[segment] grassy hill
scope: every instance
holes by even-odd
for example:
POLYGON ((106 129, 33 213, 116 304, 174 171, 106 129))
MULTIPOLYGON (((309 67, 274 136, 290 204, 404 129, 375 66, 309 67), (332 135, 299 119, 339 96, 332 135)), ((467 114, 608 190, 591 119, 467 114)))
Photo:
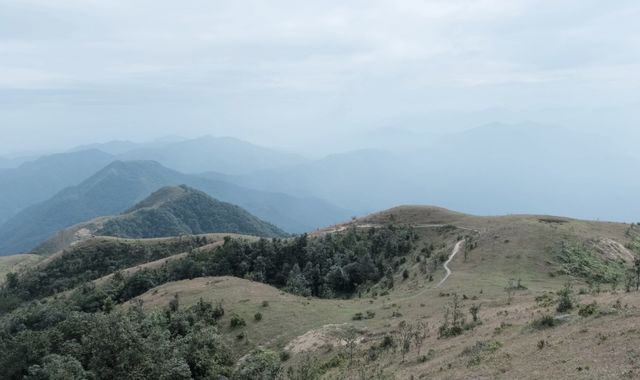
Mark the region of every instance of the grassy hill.
MULTIPOLYGON (((107 374, 125 378, 149 363, 167 373, 166 362, 181 363, 186 378, 198 378, 195 357, 206 352, 217 365, 206 369, 233 379, 272 378, 298 379, 423 378, 449 379, 472 378, 582 378, 605 379, 634 378, 639 374, 640 302, 636 287, 635 260, 640 250, 640 226, 545 216, 519 215, 485 217, 473 216, 433 207, 403 206, 302 236, 272 240, 220 235, 190 238, 181 242, 178 238, 143 240, 93 239, 67 253, 61 253, 42 262, 37 270, 24 272, 2 289, 1 307, 13 296, 42 302, 15 304, 1 313, 5 347, 26 347, 38 339, 61 339, 76 351, 66 351, 53 347, 45 349, 91 372, 106 366, 80 353, 110 351, 124 372, 107 374), (206 326, 215 326, 208 345, 182 346, 209 331, 206 326), (119 342, 137 340, 135 356, 127 349, 113 351, 119 342), (94 326, 80 339, 70 331, 83 331, 83 324, 94 326), (182 347, 169 354, 153 347, 182 347), (95 333, 104 330, 108 340, 95 333)), ((29 364, 47 365, 42 356, 17 357, 11 349, 0 354, 7 378, 17 378, 29 364)))
POLYGON ((213 199, 204 193, 183 185, 179 186, 162 188, 122 214, 108 217, 101 217, 72 227, 59 232, 34 250, 39 253, 47 254, 59 251, 96 235, 138 239, 177 236, 185 234, 194 235, 221 232, 242 234, 267 237, 286 236, 284 232, 276 227, 255 217, 240 207, 213 199))

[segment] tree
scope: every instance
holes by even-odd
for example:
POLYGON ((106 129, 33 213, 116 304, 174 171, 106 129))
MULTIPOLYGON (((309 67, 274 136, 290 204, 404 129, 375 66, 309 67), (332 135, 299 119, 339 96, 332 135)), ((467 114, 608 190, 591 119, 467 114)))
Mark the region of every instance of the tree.
POLYGON ((311 295, 311 291, 308 287, 308 283, 300 268, 296 262, 291 270, 289 274, 286 286, 286 290, 290 293, 303 296, 307 296, 311 295))
POLYGON ((462 334, 465 321, 464 314, 462 311, 463 304, 458 294, 454 292, 451 302, 445 307, 445 311, 443 323, 439 328, 439 337, 446 337, 457 336, 462 334))
POLYGON ((415 345, 418 351, 418 356, 419 354, 420 356, 422 347, 428 335, 428 324, 425 322, 419 322, 416 326, 414 336, 415 345))
POLYGON ((259 350, 247 356, 238 367, 233 376, 233 379, 240 380, 267 379, 277 379, 281 369, 279 356, 274 352, 269 350, 259 349, 259 350))
POLYGON ((336 336, 343 342, 346 350, 347 350, 349 358, 350 366, 353 360, 353 355, 360 333, 353 325, 349 325, 341 329, 336 332, 336 336))
POLYGON ((405 360, 405 355, 409 352, 412 342, 415 337, 415 333, 413 325, 405 321, 401 321, 396 332, 397 338, 402 356, 402 362, 406 361, 405 360))
POLYGON ((507 294, 507 304, 511 304, 513 296, 515 292, 516 288, 516 284, 514 279, 510 279, 506 287, 505 286, 505 291, 507 294))
POLYGON ((56 354, 52 354, 44 357, 42 365, 36 365, 29 367, 28 374, 24 379, 27 380, 82 380, 86 378, 86 374, 80 362, 74 358, 69 356, 61 356, 56 354))
POLYGON ((479 321, 479 317, 478 316, 481 306, 480 304, 475 304, 470 307, 469 311, 472 317, 474 323, 476 323, 479 321))
POLYGON ((636 291, 640 290, 640 256, 636 256, 634 259, 634 266, 636 282, 636 291))
POLYGON ((179 295, 178 293, 175 293, 173 298, 170 300, 169 305, 169 310, 173 313, 177 312, 179 309, 180 304, 179 295))
POLYGON ((628 270, 625 276, 625 290, 627 293, 631 292, 631 289, 633 285, 634 281, 635 274, 634 270, 628 270))
POLYGON ((114 307, 114 302, 111 296, 106 296, 108 297, 104 300, 103 307, 103 311, 107 314, 111 313, 114 307))

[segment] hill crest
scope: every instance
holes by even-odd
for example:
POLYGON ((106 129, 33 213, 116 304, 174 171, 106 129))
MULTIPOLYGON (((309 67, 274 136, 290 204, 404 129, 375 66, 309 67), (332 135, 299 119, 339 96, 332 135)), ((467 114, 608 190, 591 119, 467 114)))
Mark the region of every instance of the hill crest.
POLYGON ((39 253, 52 253, 73 246, 94 236, 108 236, 137 239, 176 236, 184 234, 235 233, 267 237, 286 236, 285 232, 274 226, 259 219, 240 207, 229 203, 219 201, 196 189, 181 184, 181 186, 166 186, 156 191, 130 209, 119 215, 100 217, 71 227, 59 232, 35 249, 39 253))

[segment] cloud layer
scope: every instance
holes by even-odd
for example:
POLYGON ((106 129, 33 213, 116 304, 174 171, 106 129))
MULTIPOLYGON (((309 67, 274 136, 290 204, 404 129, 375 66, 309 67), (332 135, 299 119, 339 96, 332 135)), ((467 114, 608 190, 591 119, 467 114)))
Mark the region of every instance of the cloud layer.
POLYGON ((619 130, 630 130, 640 100, 637 89, 640 84, 640 48, 639 31, 640 5, 635 1, 604 2, 595 0, 539 1, 527 0, 367 1, 208 1, 0 0, 0 127, 5 136, 0 151, 27 149, 99 139, 152 137, 167 134, 197 135, 205 133, 236 136, 271 145, 304 146, 336 136, 353 137, 380 128, 463 128, 494 120, 518 121, 531 120, 595 129, 604 128, 614 115, 619 130), (596 108, 598 117, 584 116, 596 108))

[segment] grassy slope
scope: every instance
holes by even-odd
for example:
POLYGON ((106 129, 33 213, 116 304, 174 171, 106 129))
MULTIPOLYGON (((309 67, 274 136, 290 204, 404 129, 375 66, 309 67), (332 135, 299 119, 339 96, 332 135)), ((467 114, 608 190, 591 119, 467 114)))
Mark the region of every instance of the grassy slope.
POLYGON ((0 256, 0 284, 5 281, 6 274, 18 271, 23 268, 34 265, 43 259, 43 257, 38 255, 30 254, 18 254, 20 255, 4 256, 0 256))
MULTIPOLYGON (((618 298, 629 307, 623 312, 583 319, 574 312, 567 324, 538 332, 527 327, 531 320, 542 313, 555 314, 554 307, 539 307, 534 300, 536 296, 559 289, 569 277, 549 275, 562 268, 554 259, 554 248, 562 241, 585 243, 604 238, 624 244, 628 244, 627 225, 532 216, 475 217, 433 208, 401 207, 353 222, 361 226, 390 222, 414 225, 421 238, 417 244, 416 253, 427 242, 436 242, 438 252, 450 252, 457 236, 470 236, 479 246, 470 252, 466 261, 462 252, 450 264, 453 273, 440 290, 434 287, 445 273, 440 266, 431 283, 421 274, 416 263, 410 260, 405 266, 411 275, 404 281, 398 270, 394 288, 388 295, 375 297, 368 293, 355 300, 323 300, 293 296, 267 285, 230 277, 201 278, 164 284, 140 296, 147 309, 164 308, 177 293, 183 306, 194 304, 201 297, 209 301, 222 301, 226 312, 220 330, 230 339, 239 357, 260 345, 276 349, 287 347, 295 354, 287 364, 298 363, 304 355, 295 353, 300 349, 312 347, 313 356, 325 361, 340 349, 326 350, 327 344, 337 344, 335 340, 321 339, 327 325, 350 323, 364 330, 364 341, 358 346, 361 352, 378 343, 384 334, 391 334, 401 320, 422 321, 429 323, 430 333, 422 351, 434 350, 433 359, 419 364, 415 348, 410 352, 405 363, 400 363, 400 354, 387 354, 376 361, 390 378, 439 378, 448 379, 471 378, 631 378, 640 374, 640 328, 640 298, 635 294, 607 291, 595 296, 578 296, 578 302, 586 303, 596 299, 601 308, 609 310, 618 298), (456 292, 478 300, 465 302, 465 314, 472 303, 480 303, 482 325, 457 338, 437 339, 436 329, 442 322, 443 310, 451 298, 442 294, 456 292), (484 354, 477 365, 468 365, 470 357, 461 353, 477 341, 496 340, 503 344, 496 352, 484 354), (521 278, 527 290, 517 292, 511 305, 507 305, 504 288, 510 278, 521 278), (229 320, 231 313, 237 313, 247 321, 246 328, 230 329, 229 320), (352 322, 352 315, 374 311, 374 319, 352 322), (443 234, 435 225, 450 224, 465 228, 443 234), (512 325, 498 334, 495 329, 505 322, 512 325), (257 311, 263 314, 263 321, 257 322, 252 318, 257 311), (246 332, 247 340, 236 340, 240 331, 246 332), (540 351, 536 345, 542 339, 547 345, 540 351), (262 301, 267 301, 270 305, 263 308, 262 301), (394 317, 394 311, 403 316, 394 317)), ((355 370, 342 367, 329 371, 328 376, 355 378, 355 370)), ((584 287, 583 281, 575 279, 576 287, 584 287)), ((163 261, 144 265, 163 265, 163 261)), ((319 232, 328 233, 338 227, 319 232)))
MULTIPOLYGON (((434 224, 451 224, 471 230, 456 230, 454 234, 472 236, 479 246, 470 252, 466 261, 462 252, 449 264, 453 273, 440 290, 434 286, 445 273, 440 267, 433 282, 427 281, 414 263, 407 264, 411 277, 405 281, 397 274, 395 287, 387 296, 347 300, 306 299, 287 294, 266 285, 228 277, 198 279, 167 284, 140 296, 150 308, 165 306, 175 293, 180 294, 182 305, 192 304, 202 297, 208 300, 223 300, 227 314, 223 322, 223 332, 233 341, 240 330, 228 328, 228 318, 233 311, 247 320, 246 332, 249 340, 233 343, 240 355, 259 345, 275 348, 287 347, 295 352, 300 342, 315 339, 314 357, 329 359, 337 351, 327 352, 325 344, 332 341, 319 339, 327 325, 350 323, 364 330, 365 341, 359 346, 362 350, 378 341, 383 334, 391 332, 401 320, 428 322, 431 331, 422 352, 434 349, 434 358, 425 363, 418 363, 415 349, 408 354, 406 363, 401 363, 398 354, 380 358, 378 363, 391 378, 487 378, 620 378, 638 370, 640 350, 634 347, 640 339, 640 330, 633 326, 640 323, 640 303, 636 296, 622 293, 603 292, 595 297, 602 308, 609 308, 618 298, 630 307, 624 312, 584 320, 574 312, 570 321, 559 327, 543 331, 530 330, 528 323, 542 313, 555 313, 553 307, 537 307, 534 297, 546 292, 558 290, 569 277, 549 275, 562 268, 554 259, 554 248, 562 241, 585 243, 604 237, 627 245, 627 225, 532 216, 475 217, 433 208, 401 207, 355 221, 362 226, 391 222, 414 225, 424 241, 434 241, 439 233, 434 224), (482 325, 460 337, 442 340, 437 338, 436 328, 442 321, 443 310, 451 298, 441 294, 452 292, 478 297, 476 301, 465 301, 465 314, 472 303, 482 303, 482 325), (461 353, 465 348, 483 340, 496 340, 504 344, 497 352, 483 355, 479 365, 467 366, 470 358, 461 353), (528 289, 517 293, 511 305, 507 305, 504 288, 510 278, 520 278, 528 289), (377 313, 372 320, 352 321, 351 317, 358 312, 370 311, 377 313), (498 334, 494 331, 503 322, 513 325, 498 334), (264 314, 261 322, 252 321, 256 311, 264 314), (536 343, 545 339, 547 346, 539 351, 536 343), (269 307, 261 307, 262 300, 269 301, 269 307), (395 310, 402 317, 392 317, 395 310)), ((437 244, 444 243, 442 250, 450 251, 456 239, 443 238, 437 244)), ((327 376, 341 376, 350 371, 343 367, 329 372, 327 376)), ((579 296, 580 303, 590 302, 594 296, 579 296)), ((294 355, 290 363, 297 363, 304 355, 294 355)), ((574 279, 577 287, 585 286, 580 280, 574 279)), ((350 378, 357 378, 352 368, 350 378)))

